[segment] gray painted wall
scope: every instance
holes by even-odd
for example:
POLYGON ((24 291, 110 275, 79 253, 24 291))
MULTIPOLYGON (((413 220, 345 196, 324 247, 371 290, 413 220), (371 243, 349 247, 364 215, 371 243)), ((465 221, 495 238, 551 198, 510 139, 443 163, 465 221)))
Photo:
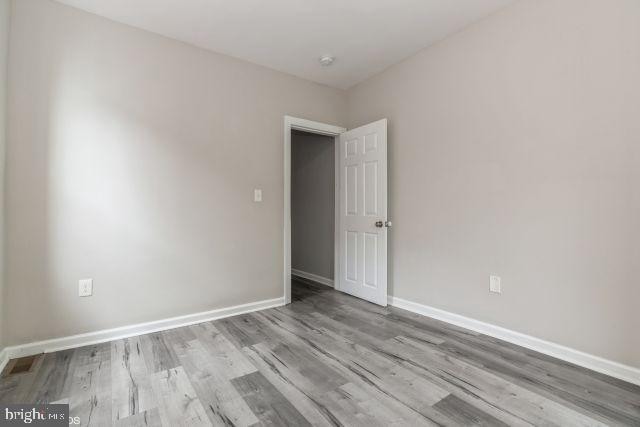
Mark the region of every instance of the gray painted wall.
POLYGON ((333 280, 334 272, 335 174, 335 158, 334 137, 292 131, 292 191, 291 195, 292 215, 292 268, 333 280))
POLYGON ((10 53, 9 131, 7 173, 7 253, 8 343, 16 344, 177 316, 283 296, 283 117, 287 114, 339 125, 346 114, 346 96, 343 92, 119 24, 46 0, 15 0, 10 53), (78 279, 94 277, 94 297, 78 298, 78 279), (253 203, 253 188, 263 189, 263 203, 253 203))
POLYGON ((640 1, 630 0, 524 0, 427 49, 348 91, 351 128, 385 117, 390 118, 390 216, 395 224, 390 234, 390 278, 392 295, 488 322, 640 368, 640 310, 640 119, 640 1), (489 274, 502 276, 503 294, 488 293, 489 274))
POLYGON ((0 0, 0 352, 4 346, 4 319, 6 311, 4 293, 5 293, 4 282, 4 187, 6 134, 7 74, 8 69, 7 64, 9 44, 10 10, 10 0, 0 0))

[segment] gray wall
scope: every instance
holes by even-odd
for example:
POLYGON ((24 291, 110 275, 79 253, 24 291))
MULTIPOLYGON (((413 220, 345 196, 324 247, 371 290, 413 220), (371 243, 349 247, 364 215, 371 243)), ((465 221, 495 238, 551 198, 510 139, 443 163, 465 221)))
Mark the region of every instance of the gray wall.
POLYGON ((395 296, 489 322, 630 365, 640 367, 640 310, 640 81, 640 3, 636 0, 524 0, 410 58, 349 91, 350 127, 385 117, 390 118, 390 216, 395 225, 390 234, 390 289, 395 296), (502 276, 503 295, 488 293, 489 274, 502 276))
POLYGON ((292 191, 291 195, 292 215, 292 268, 333 280, 334 270, 335 176, 335 158, 334 137, 292 131, 292 191))
POLYGON ((8 69, 7 64, 9 43, 10 11, 10 0, 0 0, 0 352, 4 345, 4 319, 6 311, 4 293, 5 293, 4 284, 4 194, 5 155, 6 137, 6 125, 7 77, 7 73, 8 69))
POLYGON ((339 125, 346 114, 346 93, 109 21, 47 0, 15 0, 11 36, 7 186, 7 293, 8 343, 15 344, 149 321, 283 296, 283 116, 287 114, 339 125), (94 277, 94 297, 78 298, 78 279, 94 277), (253 203, 253 188, 263 188, 264 202, 253 203))

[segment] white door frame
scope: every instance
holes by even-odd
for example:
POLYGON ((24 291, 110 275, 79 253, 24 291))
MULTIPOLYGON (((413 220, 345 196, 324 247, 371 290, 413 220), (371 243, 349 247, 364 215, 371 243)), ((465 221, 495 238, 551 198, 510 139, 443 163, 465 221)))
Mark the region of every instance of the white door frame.
MULTIPOLYGON (((291 133, 292 129, 318 134, 336 137, 347 130, 344 128, 299 118, 288 116, 284 116, 284 272, 283 276, 285 304, 291 303, 291 133)), ((336 189, 339 184, 339 169, 338 165, 339 141, 335 141, 335 184, 334 191, 336 200, 335 207, 335 219, 334 226, 337 234, 338 226, 339 193, 336 189)), ((338 268, 338 246, 339 242, 336 234, 334 241, 334 286, 337 286, 338 268)))

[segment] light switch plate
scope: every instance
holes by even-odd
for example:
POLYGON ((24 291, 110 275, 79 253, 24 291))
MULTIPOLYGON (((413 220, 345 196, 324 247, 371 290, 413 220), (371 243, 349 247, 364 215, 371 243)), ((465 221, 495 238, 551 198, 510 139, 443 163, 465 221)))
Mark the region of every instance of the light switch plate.
POLYGON ((490 276, 490 292, 497 293, 501 293, 501 278, 498 276, 490 276))
POLYGON ((93 280, 94 279, 83 279, 79 281, 79 296, 81 297, 85 297, 92 296, 93 280))
POLYGON ((262 190, 260 189, 254 189, 254 201, 257 202, 262 202, 262 190))

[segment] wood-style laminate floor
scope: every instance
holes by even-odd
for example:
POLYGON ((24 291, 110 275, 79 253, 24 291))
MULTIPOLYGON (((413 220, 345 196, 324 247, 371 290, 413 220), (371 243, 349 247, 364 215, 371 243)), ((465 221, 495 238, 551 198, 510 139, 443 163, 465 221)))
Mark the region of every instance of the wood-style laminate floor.
POLYGON ((396 308, 382 308, 318 285, 294 282, 292 305, 158 333, 39 356, 30 371, 4 376, 0 381, 0 402, 69 402, 71 415, 80 417, 83 425, 153 426, 204 425, 376 426, 465 425, 555 425, 559 426, 640 425, 640 388, 513 345, 396 308))

